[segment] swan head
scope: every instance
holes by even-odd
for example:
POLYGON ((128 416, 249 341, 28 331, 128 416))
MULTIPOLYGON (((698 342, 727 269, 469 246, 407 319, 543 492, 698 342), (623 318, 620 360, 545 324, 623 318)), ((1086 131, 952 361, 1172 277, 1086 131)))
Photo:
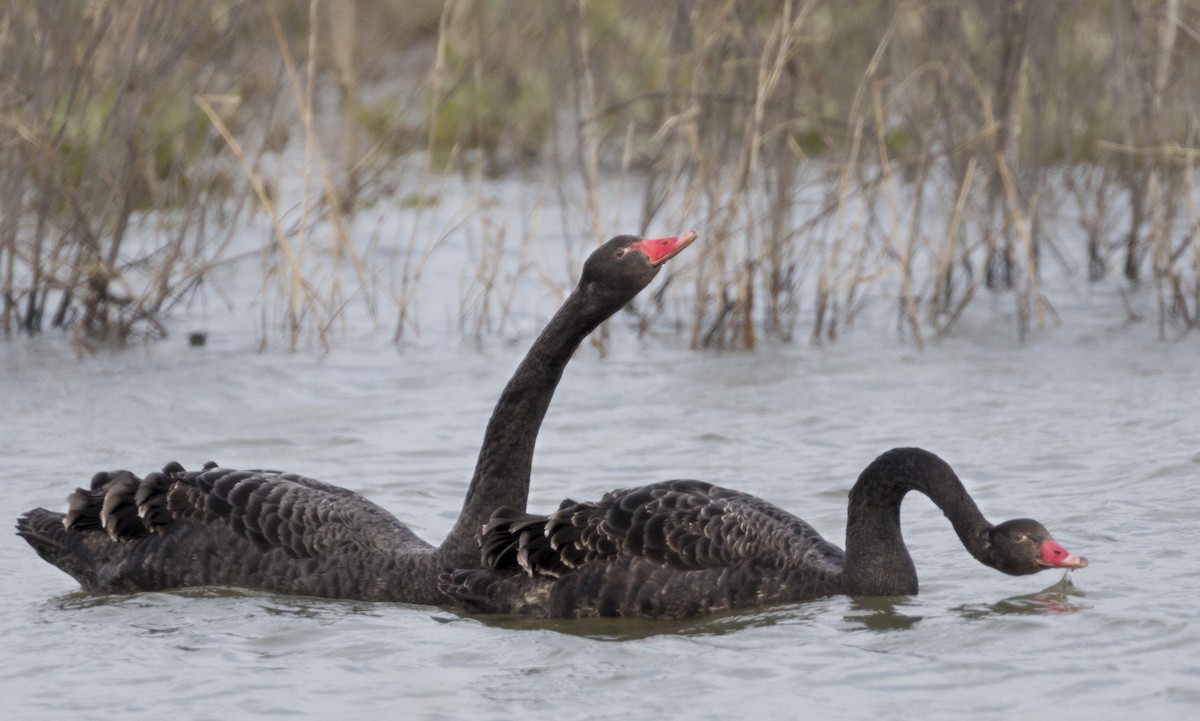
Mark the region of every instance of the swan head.
POLYGON ((590 255, 584 264, 580 285, 594 287, 630 296, 644 288, 654 279, 662 265, 690 245, 698 236, 694 231, 688 231, 676 236, 650 239, 629 235, 618 236, 606 242, 590 255))
POLYGON ((1073 569, 1087 567, 1088 561, 1083 556, 1072 554, 1054 540, 1042 524, 1031 519, 1013 519, 995 526, 988 530, 991 552, 990 566, 1010 575, 1026 575, 1050 568, 1073 569))

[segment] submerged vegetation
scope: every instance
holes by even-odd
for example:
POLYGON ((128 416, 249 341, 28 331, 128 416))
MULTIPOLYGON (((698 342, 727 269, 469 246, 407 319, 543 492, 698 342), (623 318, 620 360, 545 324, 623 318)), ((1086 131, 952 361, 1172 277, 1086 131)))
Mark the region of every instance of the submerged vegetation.
MULTIPOLYGON (((410 331, 423 266, 445 237, 408 240, 408 250, 368 262, 348 230, 351 217, 386 196, 418 211, 438 203, 437 177, 451 172, 478 179, 537 173, 552 178, 563 235, 577 245, 613 234, 602 181, 615 177, 642 196, 638 231, 694 225, 706 239, 696 260, 641 311, 641 317, 673 312, 695 347, 753 347, 762 336, 835 340, 872 298, 894 303, 900 333, 916 345, 953 329, 967 307, 983 295, 1011 299, 1018 339, 1055 317, 1047 285, 1073 276, 1125 290, 1152 283, 1160 335, 1200 326, 1200 212, 1195 163, 1200 149, 1200 6, 1176 0, 1041 3, 1030 0, 774 0, 761 2, 590 0, 520 3, 474 0, 298 3, 17 0, 0 8, 0 328, 7 334, 68 327, 83 341, 161 332, 163 315, 236 259, 228 241, 241 226, 262 229, 263 342, 276 327, 292 348, 309 338, 325 344, 349 303, 396 318, 396 338, 410 331), (415 159, 424 172, 398 180, 387 169, 395 157, 415 159), (279 160, 288 147, 299 163, 279 160)), ((460 328, 474 337, 503 326, 515 280, 500 282, 499 258, 529 245, 504 241, 528 231, 485 225, 472 287, 464 295, 460 328)))

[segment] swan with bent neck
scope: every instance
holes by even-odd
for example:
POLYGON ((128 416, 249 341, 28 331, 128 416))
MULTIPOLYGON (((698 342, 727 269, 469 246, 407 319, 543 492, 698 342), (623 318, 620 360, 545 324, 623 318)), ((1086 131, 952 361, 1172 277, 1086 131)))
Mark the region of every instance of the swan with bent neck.
POLYGON ((262 470, 237 471, 208 464, 200 471, 188 471, 174 462, 142 479, 127 471, 102 472, 93 477, 90 490, 79 489, 69 497, 67 514, 37 508, 19 517, 17 531, 44 560, 73 576, 86 591, 123 593, 203 586, 229 586, 306 596, 429 604, 445 603, 436 581, 446 569, 469 567, 479 561, 474 535, 497 506, 525 508, 536 436, 564 370, 576 348, 599 324, 622 308, 653 280, 663 265, 698 237, 691 231, 674 237, 650 239, 621 235, 601 245, 584 263, 579 283, 537 338, 502 393, 487 426, 474 473, 457 522, 440 547, 427 543, 389 512, 350 490, 291 473, 262 470))
POLYGON ((1050 568, 1072 569, 1087 566, 1087 560, 1064 550, 1038 521, 1017 518, 997 525, 988 523, 949 464, 931 452, 917 448, 897 448, 882 454, 862 472, 849 494, 845 551, 825 540, 813 527, 790 513, 756 496, 694 480, 676 480, 607 493, 597 502, 564 501, 556 513, 531 515, 515 508, 499 508, 479 533, 480 565, 442 575, 441 589, 466 611, 539 617, 624 616, 679 618, 842 594, 856 596, 912 595, 918 592, 917 572, 900 533, 900 506, 909 491, 924 493, 946 514, 966 550, 982 564, 1011 575, 1026 575, 1050 568))

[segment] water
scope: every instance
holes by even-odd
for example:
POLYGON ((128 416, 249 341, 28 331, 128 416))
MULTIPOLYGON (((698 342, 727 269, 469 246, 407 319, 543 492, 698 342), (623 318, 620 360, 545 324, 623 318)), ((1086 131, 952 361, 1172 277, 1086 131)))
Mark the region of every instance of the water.
MULTIPOLYGON (((1004 320, 967 319, 952 337, 919 352, 867 327, 831 348, 767 345, 754 354, 689 353, 668 337, 641 341, 617 331, 607 358, 586 347, 568 369, 539 440, 531 508, 550 509, 563 497, 592 498, 609 488, 677 477, 701 477, 763 496, 807 519, 832 540, 842 541, 846 492, 863 466, 888 447, 920 444, 954 465, 991 521, 1027 515, 1042 520, 1068 549, 1088 556, 1093 565, 1066 578, 1058 571, 1022 578, 1004 577, 972 561, 936 509, 921 497, 906 501, 903 526, 922 582, 920 596, 895 599, 829 599, 683 623, 590 621, 555 623, 461 617, 442 609, 293 598, 217 589, 127 596, 88 596, 14 536, 0 546, 0 691, 8 718, 64 718, 100 710, 132 719, 334 718, 507 719, 552 715, 564 718, 870 718, 920 715, 926 718, 1176 719, 1200 710, 1200 495, 1199 337, 1157 342, 1149 325, 1087 321, 1089 304, 1057 302, 1064 323, 1017 348, 1004 320)), ((389 508, 426 538, 437 542, 453 524, 491 404, 524 350, 521 344, 471 350, 446 337, 395 350, 378 331, 348 338, 329 355, 253 353, 254 339, 227 327, 199 350, 178 339, 79 359, 55 336, 0 343, 2 519, 39 505, 61 509, 66 494, 98 470, 127 467, 143 474, 175 458, 191 468, 213 459, 232 467, 278 467, 348 486, 389 508)))

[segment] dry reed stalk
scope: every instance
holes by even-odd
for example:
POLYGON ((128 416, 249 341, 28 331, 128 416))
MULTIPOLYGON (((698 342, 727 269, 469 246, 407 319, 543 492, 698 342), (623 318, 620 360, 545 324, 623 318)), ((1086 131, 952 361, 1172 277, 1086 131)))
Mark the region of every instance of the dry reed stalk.
POLYGON ((306 279, 283 224, 276 201, 259 172, 251 162, 243 147, 210 101, 236 102, 236 98, 213 98, 196 96, 195 101, 208 118, 239 162, 247 180, 253 189, 260 204, 270 219, 276 245, 283 257, 289 272, 288 311, 287 315, 289 339, 293 350, 298 337, 302 312, 300 296, 306 301, 317 301, 319 296, 306 279))
POLYGON ((492 296, 503 270, 503 262, 505 246, 505 229, 501 227, 497 229, 494 225, 485 221, 482 230, 482 248, 474 266, 473 282, 479 291, 472 304, 472 298, 466 297, 462 299, 463 309, 460 313, 460 330, 466 335, 468 330, 464 327, 468 318, 474 317, 474 323, 469 335, 477 343, 481 343, 484 336, 493 332, 491 309, 492 296))
MULTIPOLYGON (((706 230, 717 242, 706 246, 698 261, 703 265, 707 264, 721 280, 718 293, 696 293, 697 321, 693 326, 692 347, 732 345, 753 348, 756 342, 753 308, 756 270, 758 266, 752 233, 746 234, 742 252, 745 262, 735 262, 730 257, 731 251, 724 242, 743 221, 742 207, 746 203, 758 170, 768 102, 784 76, 784 69, 814 4, 806 1, 797 10, 795 1, 789 0, 782 5, 780 14, 771 25, 755 63, 753 102, 743 124, 732 181, 725 188, 711 194, 706 230), (703 323, 710 302, 718 305, 712 322, 703 323)), ((710 168, 711 177, 720 178, 721 172, 710 168)), ((700 273, 697 282, 702 282, 706 274, 700 273)))
MULTIPOLYGON (((392 343, 402 343, 407 329, 419 334, 420 328, 415 312, 422 273, 436 253, 454 232, 458 232, 465 226, 473 211, 467 208, 439 234, 428 238, 422 246, 418 239, 418 230, 427 205, 426 198, 439 196, 430 195, 425 190, 430 177, 426 176, 423 180, 411 233, 403 248, 403 257, 400 263, 399 289, 386 285, 385 290, 391 297, 397 308, 397 318, 392 339, 392 343)), ((398 246, 396 253, 390 257, 389 262, 394 263, 401 250, 398 246)), ((443 178, 441 182, 446 183, 449 178, 443 178)))
POLYGON ((506 241, 508 234, 506 225, 495 222, 485 210, 482 220, 480 251, 475 255, 471 279, 460 296, 460 333, 477 345, 482 345, 487 336, 502 333, 510 321, 517 292, 526 273, 535 268, 543 283, 561 296, 566 294, 559 286, 551 281, 542 266, 534 249, 533 238, 536 233, 535 226, 526 226, 522 233, 517 266, 508 273, 506 259, 510 248, 506 241))
MULTIPOLYGON (((1020 338, 1052 317, 1046 265, 1058 261, 1069 276, 1078 254, 1092 282, 1156 282, 1160 333, 1195 326, 1200 287, 1190 213, 1199 67, 1200 6, 1175 0, 1128 3, 1106 9, 1080 3, 1068 14, 1055 4, 873 0, 850 7, 830 0, 788 0, 761 7, 721 0, 677 0, 663 4, 573 0, 560 14, 467 0, 449 0, 440 7, 435 58, 428 85, 432 108, 422 189, 437 186, 436 173, 461 167, 479 179, 540 157, 525 126, 546 128, 571 273, 581 239, 594 240, 612 213, 604 175, 616 166, 621 182, 642 182, 640 232, 666 217, 697 226, 709 240, 686 267, 691 305, 684 319, 694 346, 750 347, 769 335, 790 339, 803 298, 814 341, 834 340, 872 295, 895 296, 903 335, 922 341, 951 331, 982 288, 1015 297, 1020 338), (1081 210, 1079 239, 1062 237, 1057 197, 1065 192, 1081 210), (801 218, 809 181, 829 188, 813 219, 801 218), (528 102, 530 88, 543 88, 550 102, 528 102)), ((51 321, 99 328, 177 303, 168 286, 194 287, 213 260, 184 253, 183 233, 163 233, 163 264, 152 270, 133 256, 139 212, 128 191, 153 178, 145 151, 118 139, 84 166, 89 185, 74 183, 62 149, 74 141, 69 125, 25 113, 0 79, 0 143, 20 148, 13 166, 38 170, 31 181, 0 167, 0 208, 22 220, 0 223, 0 309, 5 329, 51 321), (135 163, 112 163, 111 155, 139 156, 135 163), (10 199, 33 188, 32 202, 10 199)), ((344 115, 354 86, 354 58, 341 31, 319 34, 315 1, 304 6, 270 5, 252 17, 273 18, 268 38, 284 53, 281 26, 306 24, 307 68, 285 59, 285 77, 305 134, 304 196, 290 215, 277 210, 299 270, 279 247, 276 283, 294 344, 301 326, 327 344, 332 325, 360 292, 371 312, 372 289, 386 270, 366 268, 343 219, 360 181, 352 150, 346 153, 345 188, 334 181, 316 140, 314 110, 319 52, 331 50, 344 115), (332 279, 313 259, 332 247, 332 279), (314 236, 327 219, 333 243, 314 236)), ((147 39, 168 36, 190 4, 135 0, 99 10, 70 40, 30 20, 50 18, 46 5, 0 14, 0 74, 48 63, 50 54, 14 55, 12 39, 39 37, 99 70, 74 84, 59 73, 32 105, 78 117, 104 97, 100 71, 125 69, 134 82, 120 89, 145 87, 142 58, 165 62, 147 39)), ((400 306, 396 338, 413 327, 420 271, 444 235, 418 239, 413 231, 396 287, 383 289, 400 306)), ((134 92, 95 120, 112 138, 131 124, 147 97, 134 92)), ((503 329, 505 276, 493 276, 484 326, 503 329)), ((230 133, 250 147, 227 104, 211 101, 230 133)), ((485 225, 487 256, 499 234, 512 251, 514 229, 485 225)), ((228 82, 194 94, 213 99, 229 92, 228 82)), ((197 204, 181 215, 201 225, 207 211, 197 204)), ((369 26, 378 7, 355 5, 369 26)), ((342 123, 342 149, 354 141, 349 123, 342 123)), ((492 222, 469 206, 470 222, 492 222)), ((252 150, 240 162, 257 167, 252 150)))
MULTIPOLYGON (((587 34, 583 20, 587 0, 574 0, 565 14, 568 56, 573 92, 576 138, 575 147, 580 176, 583 183, 585 203, 591 238, 596 239, 602 237, 601 212, 599 197, 599 150, 594 125, 587 120, 596 104, 595 76, 592 67, 587 34)), ((609 335, 608 324, 604 324, 589 336, 589 342, 602 353, 606 352, 609 335)), ((575 256, 573 244, 568 244, 567 262, 573 272, 578 260, 575 256)))
POLYGON ((1029 314, 1031 305, 1036 318, 1038 330, 1045 326, 1046 301, 1040 290, 1040 273, 1036 256, 1033 235, 1026 217, 1022 210, 1015 186, 1005 160, 999 156, 994 160, 1005 192, 1010 217, 1020 239, 1024 272, 1021 277, 1020 289, 1017 295, 1018 305, 1018 338, 1023 343, 1030 328, 1029 314))
POLYGON ((931 305, 931 315, 945 315, 946 319, 937 328, 938 337, 944 336, 951 330, 965 308, 980 286, 978 279, 969 276, 967 286, 954 310, 950 311, 952 279, 951 274, 955 255, 959 248, 959 233, 963 223, 964 211, 974 180, 977 166, 977 156, 971 155, 969 159, 957 193, 954 208, 948 223, 942 251, 938 261, 935 282, 938 289, 935 303, 931 305))
MULTIPOLYGON (((185 76, 198 88, 213 82, 233 60, 228 44, 230 35, 217 32, 199 41, 194 35, 195 8, 154 0, 136 0, 118 5, 5 5, 0 15, 0 67, 0 143, 14 150, 0 173, 5 215, 13 220, 0 237, 0 267, 4 267, 4 328, 36 334, 48 325, 73 329, 82 349, 97 341, 121 343, 139 328, 152 337, 166 334, 158 318, 196 286, 192 269, 208 250, 202 242, 189 247, 184 241, 205 226, 219 189, 218 172, 200 156, 206 130, 196 133, 180 90, 185 76), (146 211, 162 207, 172 221, 158 224, 146 211)), ((235 12, 225 17, 236 27, 245 13, 235 12)))
MULTIPOLYGON (((363 298, 365 307, 371 317, 376 314, 371 293, 371 276, 350 236, 342 194, 333 177, 317 136, 313 110, 313 95, 317 81, 318 31, 320 24, 317 0, 310 0, 309 17, 307 83, 301 82, 274 4, 270 5, 269 17, 284 64, 292 95, 297 104, 305 134, 304 196, 301 217, 302 226, 301 239, 305 239, 310 229, 311 176, 314 165, 320 178, 324 210, 332 224, 334 243, 333 249, 334 267, 330 281, 329 297, 325 306, 328 310, 326 316, 319 320, 318 334, 323 346, 329 346, 328 331, 331 325, 339 316, 345 301, 341 283, 340 261, 344 255, 349 257, 359 284, 356 294, 363 298)), ((357 159, 347 158, 347 163, 353 164, 357 159)))
MULTIPOLYGON (((842 249, 845 239, 851 232, 847 216, 853 213, 850 207, 853 194, 853 172, 861 148, 865 119, 857 114, 857 106, 861 93, 861 86, 851 110, 850 120, 852 129, 850 143, 839 171, 836 189, 831 189, 836 199, 832 246, 829 257, 822 254, 818 280, 816 308, 812 338, 815 343, 820 343, 822 339, 835 340, 838 332, 838 317, 837 310, 839 282, 836 276, 840 274, 842 249)), ((827 247, 822 243, 822 251, 827 247)))
MULTIPOLYGON (((358 96, 357 21, 358 17, 357 0, 333 0, 327 4, 330 27, 330 50, 336 85, 339 91, 340 127, 340 153, 344 166, 345 187, 344 198, 350 200, 357 196, 360 185, 360 172, 358 145, 359 127, 354 114, 359 103, 358 96)), ((349 212, 349 204, 343 202, 342 211, 349 212)))
MULTIPOLYGON (((285 300, 283 321, 289 350, 296 350, 307 327, 324 349, 330 347, 332 328, 347 307, 348 299, 342 285, 342 258, 349 257, 358 282, 354 295, 362 298, 369 315, 374 316, 375 310, 371 292, 372 277, 350 236, 341 194, 326 161, 317 136, 313 102, 317 71, 319 14, 316 0, 308 4, 307 61, 307 83, 302 82, 274 2, 267 6, 267 15, 305 138, 302 191, 295 233, 285 229, 278 200, 213 102, 217 100, 234 107, 238 99, 196 96, 195 100, 238 161, 260 204, 270 219, 275 249, 282 255, 284 276, 278 281, 285 300), (311 251, 310 233, 323 218, 330 222, 333 234, 332 254, 333 266, 327 279, 319 282, 304 268, 311 251)), ((268 262, 264 267, 264 285, 273 281, 280 268, 268 262)), ((267 345, 268 308, 264 305, 262 311, 263 334, 260 338, 260 349, 267 345)))
MULTIPOLYGON (((1195 155, 1189 155, 1184 162, 1185 170, 1184 174, 1188 213, 1192 217, 1188 230, 1186 243, 1181 249, 1181 254, 1189 245, 1191 248, 1192 261, 1190 271, 1192 275, 1192 290, 1191 325, 1192 329, 1200 328, 1200 210, 1197 206, 1197 195, 1195 155)), ((1181 301, 1185 308, 1187 303, 1185 296, 1181 301)), ((1193 126, 1193 138, 1196 134, 1196 130, 1193 126)), ((1185 295, 1182 288, 1181 295, 1185 295)))
POLYGON ((866 81, 870 83, 872 116, 883 187, 892 226, 884 235, 886 249, 900 261, 901 281, 901 300, 904 317, 907 321, 913 339, 919 349, 924 347, 918 313, 919 303, 913 288, 914 259, 919 237, 919 222, 922 202, 920 183, 916 183, 916 206, 911 213, 911 227, 907 241, 902 249, 896 246, 903 214, 896 196, 895 182, 886 141, 886 119, 884 113, 880 79, 873 75, 866 81))
MULTIPOLYGON (((418 241, 418 229, 432 198, 442 197, 443 191, 432 195, 428 190, 436 175, 434 165, 436 154, 438 127, 437 114, 433 111, 428 120, 426 152, 415 207, 415 214, 410 235, 403 247, 403 257, 400 264, 399 290, 390 286, 385 289, 398 309, 392 339, 393 343, 402 343, 407 329, 419 334, 419 327, 414 310, 422 272, 437 250, 444 245, 449 235, 465 224, 468 216, 464 215, 439 236, 430 239, 422 246, 418 241)), ((448 43, 452 21, 460 12, 460 0, 446 0, 439 15, 434 61, 426 81, 430 89, 431 106, 436 109, 447 99, 444 90, 447 68, 448 43)), ((456 146, 449 155, 447 171, 458 156, 460 149, 456 146)), ((444 174, 440 180, 443 190, 449 178, 444 174)), ((389 260, 395 262, 395 253, 389 260)))
POLYGON ((575 144, 580 175, 583 182, 591 237, 598 238, 602 234, 601 215, 598 198, 599 172, 599 152, 593 124, 587 121, 595 104, 595 79, 591 64, 588 40, 583 21, 586 0, 574 0, 565 15, 568 38, 567 45, 573 90, 575 121, 577 136, 575 144))

